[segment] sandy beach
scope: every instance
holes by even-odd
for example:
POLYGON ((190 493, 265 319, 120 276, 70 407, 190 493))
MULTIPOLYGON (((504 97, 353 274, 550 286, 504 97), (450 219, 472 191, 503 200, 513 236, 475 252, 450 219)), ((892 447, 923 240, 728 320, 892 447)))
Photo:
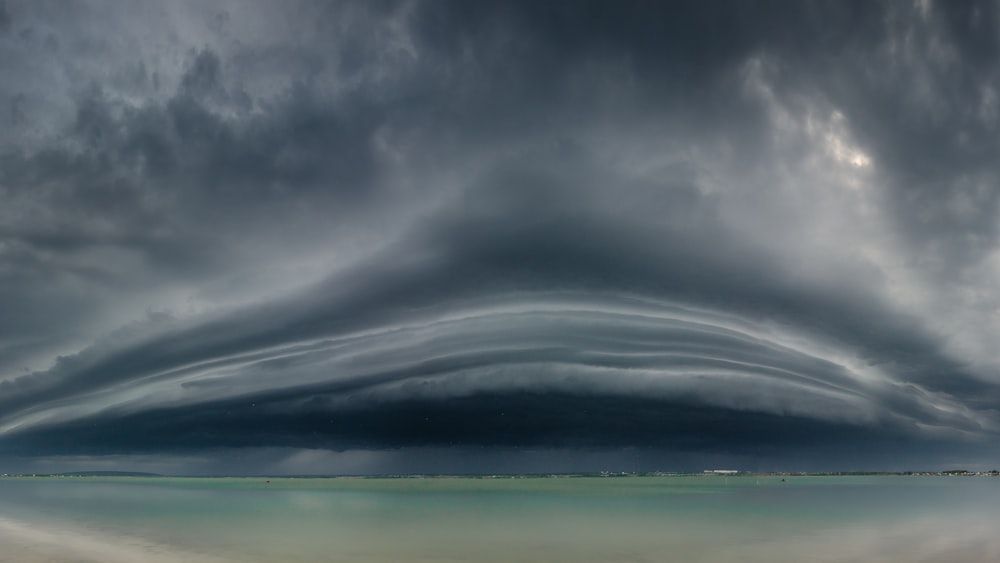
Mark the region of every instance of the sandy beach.
POLYGON ((62 525, 57 528, 47 525, 42 527, 26 522, 0 517, 0 563, 133 563, 141 561, 151 563, 175 563, 181 561, 199 563, 220 563, 224 560, 148 541, 143 538, 101 535, 96 532, 62 525))
MULTIPOLYGON (((939 562, 978 563, 1000 559, 1000 541, 992 540, 992 524, 966 522, 961 528, 951 527, 945 532, 933 519, 885 527, 833 529, 805 537, 775 538, 744 546, 679 545, 672 553, 687 561, 710 563, 732 561, 751 563, 812 561, 818 563, 934 563, 939 562)), ((231 558, 207 555, 134 537, 102 535, 95 531, 69 527, 41 527, 7 518, 0 518, 0 563, 133 563, 138 561, 154 563, 218 563, 250 560, 247 553, 234 554, 231 558)), ((541 562, 567 556, 579 561, 611 561, 652 562, 661 560, 650 546, 637 545, 630 549, 622 545, 608 550, 592 544, 587 550, 564 545, 565 551, 531 544, 497 549, 498 545, 478 553, 473 547, 464 554, 443 552, 432 554, 413 553, 407 561, 479 561, 497 563, 515 558, 520 561, 541 562)), ((350 560, 368 563, 386 563, 399 560, 397 556, 374 549, 366 553, 360 550, 345 554, 350 560)), ((279 560, 265 557, 254 561, 279 560)), ((296 556, 295 561, 308 561, 296 556)))

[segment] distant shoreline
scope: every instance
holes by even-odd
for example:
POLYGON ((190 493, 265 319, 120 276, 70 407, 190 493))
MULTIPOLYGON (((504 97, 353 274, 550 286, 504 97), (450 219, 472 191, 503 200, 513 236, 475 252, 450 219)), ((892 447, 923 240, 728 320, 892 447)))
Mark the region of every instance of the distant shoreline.
POLYGON ((528 479, 551 478, 611 478, 644 477, 696 477, 709 478, 732 477, 774 477, 873 476, 923 476, 960 477, 1000 477, 1000 471, 945 470, 941 471, 841 471, 819 472, 767 472, 735 471, 715 472, 711 471, 695 472, 644 472, 638 473, 612 472, 494 474, 344 474, 234 475, 174 475, 143 472, 117 471, 90 471, 47 473, 2 473, 0 478, 74 478, 97 477, 160 478, 180 478, 203 479, 219 478, 240 479, 452 479, 460 478, 473 479, 528 479))

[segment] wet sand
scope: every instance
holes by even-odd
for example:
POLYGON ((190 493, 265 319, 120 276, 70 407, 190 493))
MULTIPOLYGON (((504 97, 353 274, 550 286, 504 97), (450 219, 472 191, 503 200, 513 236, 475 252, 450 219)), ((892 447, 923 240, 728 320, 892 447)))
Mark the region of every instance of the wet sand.
POLYGON ((64 526, 58 528, 28 523, 0 517, 0 563, 134 563, 138 562, 163 563, 189 562, 196 563, 221 563, 226 560, 182 550, 134 537, 107 537, 93 531, 64 526))
MULTIPOLYGON (((471 562, 496 563, 514 560, 528 562, 567 560, 591 562, 606 561, 659 562, 668 552, 671 560, 707 563, 738 561, 745 563, 813 562, 818 563, 977 563, 1000 560, 1000 541, 993 539, 996 525, 991 522, 965 522, 961 527, 942 530, 939 522, 926 520, 887 527, 835 529, 806 537, 768 538, 744 546, 726 545, 715 546, 679 545, 670 550, 656 549, 649 545, 585 546, 530 545, 482 546, 458 545, 422 553, 404 553, 375 546, 345 546, 344 552, 313 556, 293 555, 288 561, 354 561, 362 563, 415 562, 471 562)), ((0 517, 0 563, 132 563, 140 561, 154 563, 216 563, 246 561, 283 561, 280 556, 234 552, 229 556, 203 554, 134 537, 103 536, 97 531, 69 527, 47 528, 0 517)))

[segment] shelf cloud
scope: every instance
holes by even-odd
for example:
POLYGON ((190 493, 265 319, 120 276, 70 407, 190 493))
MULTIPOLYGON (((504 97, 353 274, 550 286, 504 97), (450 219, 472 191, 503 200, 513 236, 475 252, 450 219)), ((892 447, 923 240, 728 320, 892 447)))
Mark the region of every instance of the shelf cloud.
POLYGON ((929 467, 994 465, 1000 427, 1000 292, 1000 196, 997 140, 1000 12, 989 2, 612 3, 530 2, 155 3, 58 5, 14 0, 0 4, 0 252, 0 459, 26 467, 102 467, 111 459, 177 472, 331 472, 566 470, 629 464, 671 471, 711 460, 754 468, 863 468, 904 463, 929 467))

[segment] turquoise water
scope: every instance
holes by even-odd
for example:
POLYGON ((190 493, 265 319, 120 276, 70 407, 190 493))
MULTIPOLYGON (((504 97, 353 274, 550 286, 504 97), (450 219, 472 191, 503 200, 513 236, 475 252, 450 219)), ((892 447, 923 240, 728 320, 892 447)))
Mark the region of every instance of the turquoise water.
POLYGON ((550 478, 271 479, 247 478, 0 478, 0 561, 342 561, 706 561, 866 561, 1000 561, 1000 540, 994 531, 1000 520, 1000 477, 810 477, 708 477, 686 477, 550 478))

